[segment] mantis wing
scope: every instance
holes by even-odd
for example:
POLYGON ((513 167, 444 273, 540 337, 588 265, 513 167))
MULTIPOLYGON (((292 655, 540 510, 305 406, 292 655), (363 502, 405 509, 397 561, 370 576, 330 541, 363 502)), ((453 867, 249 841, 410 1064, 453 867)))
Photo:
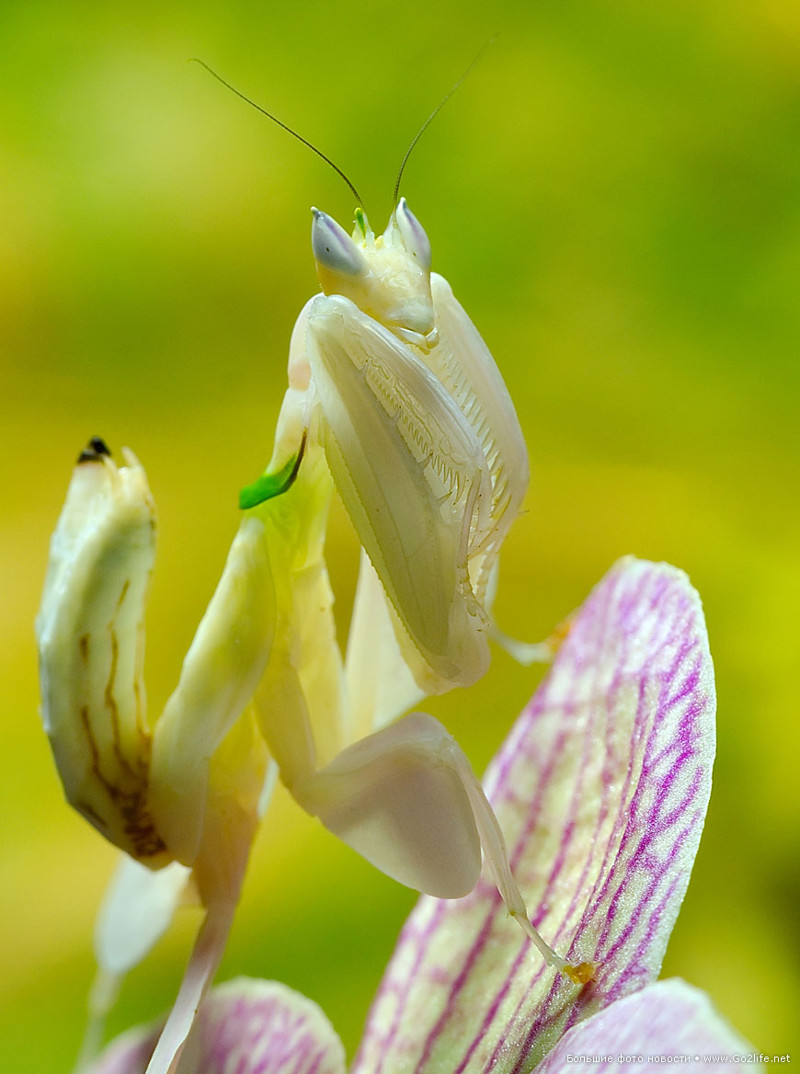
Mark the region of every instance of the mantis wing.
POLYGON ((460 407, 479 441, 491 475, 492 497, 486 526, 475 530, 470 543, 470 578, 477 597, 485 606, 486 589, 493 564, 510 527, 518 513, 529 482, 529 466, 526 446, 512 400, 490 351, 463 308, 455 298, 448 282, 438 274, 431 273, 431 290, 438 336, 425 361, 460 407))
POLYGON ((417 657, 411 664, 417 682, 429 693, 475 682, 488 669, 487 619, 471 588, 468 573, 468 550, 472 532, 484 528, 492 494, 487 464, 478 439, 453 398, 411 348, 342 296, 319 296, 310 310, 307 337, 308 355, 322 415, 320 434, 337 488, 402 627, 407 646, 417 657))

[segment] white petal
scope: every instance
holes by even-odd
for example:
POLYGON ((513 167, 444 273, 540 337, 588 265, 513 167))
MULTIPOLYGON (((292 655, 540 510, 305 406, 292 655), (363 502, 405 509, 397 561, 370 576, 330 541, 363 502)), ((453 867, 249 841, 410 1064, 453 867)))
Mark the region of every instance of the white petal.
POLYGON ((158 871, 152 871, 123 853, 100 908, 95 926, 94 945, 98 970, 89 995, 87 1026, 75 1070, 82 1073, 98 1052, 103 1039, 106 1021, 116 1002, 124 976, 143 959, 169 926, 179 903, 185 898, 190 884, 190 870, 175 861, 158 871))
POLYGON ((174 862, 157 871, 153 871, 124 854, 119 862, 100 909, 96 923, 94 940, 96 957, 100 967, 109 973, 117 975, 126 973, 140 962, 169 926, 189 882, 190 870, 179 863, 174 862))

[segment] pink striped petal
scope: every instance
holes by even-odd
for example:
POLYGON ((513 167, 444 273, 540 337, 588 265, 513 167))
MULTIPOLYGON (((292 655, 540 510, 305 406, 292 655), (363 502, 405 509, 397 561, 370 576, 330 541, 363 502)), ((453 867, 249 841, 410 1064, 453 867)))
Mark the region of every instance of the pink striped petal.
POLYGON ((582 1074, 586 1070, 632 1069, 653 1074, 678 1068, 687 1074, 718 1074, 722 1071, 754 1071, 760 1069, 760 1056, 720 1017, 705 994, 678 979, 670 979, 653 984, 625 998, 569 1030, 538 1067, 536 1074, 582 1074))
MULTIPOLYGON (((213 989, 201 1009, 180 1064, 181 1074, 335 1074, 344 1074, 346 1067, 343 1046, 324 1014, 315 1003, 279 983, 238 978, 213 989)), ((126 1033, 110 1046, 91 1070, 91 1074, 143 1074, 160 1032, 149 1027, 126 1033)))
POLYGON ((155 1031, 150 1027, 139 1027, 126 1032, 114 1040, 95 1063, 89 1068, 89 1074, 143 1074, 157 1042, 160 1031, 155 1031))
POLYGON ((571 1025, 655 979, 689 878, 708 802, 714 749, 714 677, 700 602, 685 575, 671 567, 629 559, 620 561, 599 584, 577 614, 549 674, 490 767, 484 782, 507 838, 512 864, 536 926, 561 955, 597 963, 596 979, 581 989, 546 967, 505 912, 493 888, 482 880, 471 896, 452 902, 423 897, 407 922, 372 1009, 353 1074, 530 1071, 571 1025))

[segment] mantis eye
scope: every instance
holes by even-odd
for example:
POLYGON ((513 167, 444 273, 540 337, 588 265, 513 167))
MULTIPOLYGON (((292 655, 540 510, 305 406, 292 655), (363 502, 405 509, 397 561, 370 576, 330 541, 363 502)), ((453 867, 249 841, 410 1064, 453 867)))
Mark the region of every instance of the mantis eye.
POLYGON ((405 198, 401 198, 395 210, 395 219, 402 238, 408 252, 417 259, 424 270, 430 270, 431 264, 431 246, 427 234, 417 219, 408 207, 405 198))
POLYGON ((316 208, 312 208, 313 219, 312 228, 312 250, 317 263, 330 271, 349 276, 358 276, 366 273, 368 266, 364 256, 344 229, 329 216, 316 208))

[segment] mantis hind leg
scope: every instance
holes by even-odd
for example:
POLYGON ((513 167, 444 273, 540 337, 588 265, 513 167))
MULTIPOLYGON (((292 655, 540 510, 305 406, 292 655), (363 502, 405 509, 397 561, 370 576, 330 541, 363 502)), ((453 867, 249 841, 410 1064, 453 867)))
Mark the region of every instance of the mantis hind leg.
POLYGON ((410 887, 440 898, 457 898, 469 893, 478 881, 482 856, 508 910, 548 963, 580 984, 592 975, 588 964, 573 968, 548 945, 531 923, 523 896, 513 876, 502 831, 489 802, 463 751, 439 721, 417 712, 353 744, 294 791, 304 808, 318 816, 325 826, 387 875, 410 887))
POLYGON ((407 886, 438 897, 455 898, 471 892, 480 874, 481 846, 471 804, 450 754, 459 747, 439 722, 428 716, 417 712, 353 744, 293 792, 305 809, 318 816, 325 826, 382 871, 407 886))

